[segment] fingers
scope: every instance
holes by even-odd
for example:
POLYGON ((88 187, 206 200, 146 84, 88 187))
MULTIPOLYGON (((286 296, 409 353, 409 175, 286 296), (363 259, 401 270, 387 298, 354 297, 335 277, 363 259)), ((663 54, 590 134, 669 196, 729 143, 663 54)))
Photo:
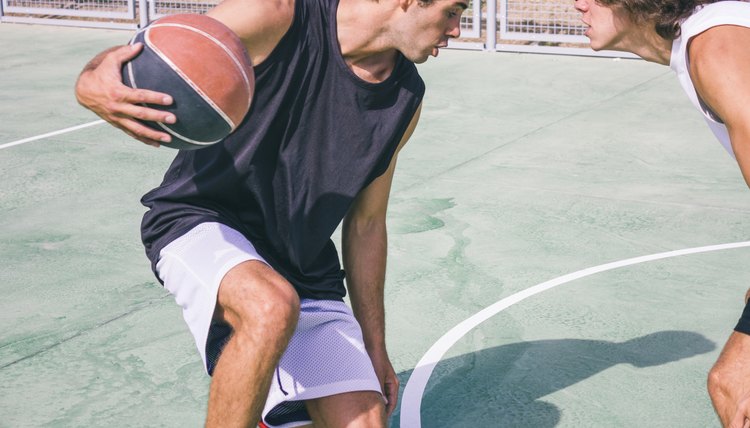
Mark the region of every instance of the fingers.
POLYGON ((737 409, 729 425, 730 428, 750 428, 750 396, 746 396, 740 400, 738 404, 737 409))
POLYGON ((126 45, 114 50, 112 56, 109 57, 110 59, 115 61, 121 65, 130 60, 136 57, 141 51, 143 47, 142 43, 136 43, 131 45, 126 45))
POLYGON ((168 143, 172 140, 169 138, 164 138, 163 135, 169 135, 155 130, 144 125, 137 121, 127 119, 123 119, 123 127, 118 123, 114 124, 120 129, 133 138, 146 144, 155 147, 160 147, 161 143, 168 143), (132 128, 136 131, 131 131, 132 128))
MULTIPOLYGON (((112 102, 107 108, 114 114, 119 117, 136 119, 144 121, 161 122, 161 123, 174 124, 176 121, 174 114, 160 110, 140 105, 142 103, 158 104, 150 101, 150 98, 143 96, 139 90, 138 93, 125 93, 120 100, 112 102)), ((164 98, 163 94, 160 99, 164 98)))
MULTIPOLYGON (((125 94, 126 98, 124 101, 133 104, 147 104, 168 106, 173 103, 172 97, 166 94, 144 89, 129 89, 125 94)), ((166 123, 174 123, 175 119, 173 115, 159 110, 150 110, 154 113, 160 115, 152 118, 145 118, 143 119, 156 120, 166 123)))
POLYGON ((126 103, 120 103, 116 105, 112 104, 100 116, 135 139, 151 145, 157 145, 171 142, 171 137, 168 133, 146 126, 142 121, 169 123, 174 123, 175 119, 174 115, 157 110, 126 103))
POLYGON ((728 428, 746 428, 750 427, 750 421, 746 418, 744 412, 738 411, 735 415, 732 420, 728 426, 728 428))
POLYGON ((149 107, 147 105, 171 105, 173 101, 172 97, 167 94, 149 90, 131 88, 123 84, 121 71, 123 64, 136 57, 142 49, 141 43, 117 48, 105 54, 98 65, 83 72, 80 76, 76 86, 76 94, 80 103, 91 110, 109 123, 120 129, 130 136, 146 144, 157 146, 161 143, 167 143, 171 141, 171 135, 148 127, 139 121, 161 122, 170 124, 176 122, 176 117, 172 113, 149 107))
POLYGON ((399 381, 395 374, 393 371, 389 371, 388 375, 387 375, 383 386, 383 390, 386 398, 386 414, 390 417, 396 407, 398 401, 399 381))
MULTIPOLYGON (((123 85, 115 85, 115 89, 120 89, 117 93, 120 102, 135 104, 171 105, 173 101, 170 95, 146 89, 133 89, 123 85)), ((135 57, 139 53, 142 48, 142 44, 138 43, 137 44, 125 46, 114 51, 106 58, 110 63, 110 71, 118 83, 122 81, 121 69, 124 64, 135 57)), ((141 119, 159 121, 167 123, 174 123, 174 117, 161 111, 159 117, 137 117, 141 119), (171 116, 171 120, 167 118, 171 116)))

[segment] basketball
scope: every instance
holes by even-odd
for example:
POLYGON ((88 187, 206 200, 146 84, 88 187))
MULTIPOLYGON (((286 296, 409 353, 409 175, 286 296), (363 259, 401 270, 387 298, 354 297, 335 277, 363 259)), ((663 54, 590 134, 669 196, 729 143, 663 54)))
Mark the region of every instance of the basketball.
POLYGON ((161 143, 166 147, 187 150, 199 149, 219 142, 237 128, 249 110, 255 85, 251 61, 244 46, 238 36, 226 26, 214 19, 204 15, 192 14, 179 14, 161 18, 137 33, 129 44, 142 43, 144 48, 135 58, 124 64, 122 71, 123 83, 131 88, 148 89, 171 95, 174 101, 170 106, 147 104, 148 107, 173 113, 178 120, 174 124, 143 122, 148 126, 172 135, 171 143, 161 143))

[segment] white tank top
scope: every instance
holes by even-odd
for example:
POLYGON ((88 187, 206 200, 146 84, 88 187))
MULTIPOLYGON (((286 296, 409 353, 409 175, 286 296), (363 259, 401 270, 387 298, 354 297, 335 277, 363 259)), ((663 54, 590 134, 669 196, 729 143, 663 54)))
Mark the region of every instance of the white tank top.
POLYGON ((712 131, 727 151, 734 157, 734 155, 726 126, 721 122, 717 115, 710 110, 702 101, 697 94, 689 74, 689 61, 687 49, 690 40, 695 36, 713 27, 723 25, 734 25, 750 27, 750 2, 742 1, 722 1, 697 8, 695 13, 681 23, 681 36, 674 40, 671 53, 670 68, 676 73, 681 85, 691 101, 703 114, 706 121, 712 131))

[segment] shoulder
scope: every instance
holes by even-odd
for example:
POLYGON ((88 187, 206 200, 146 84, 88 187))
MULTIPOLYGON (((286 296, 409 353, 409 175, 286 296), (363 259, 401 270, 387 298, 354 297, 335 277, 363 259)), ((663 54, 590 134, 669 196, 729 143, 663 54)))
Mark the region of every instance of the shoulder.
POLYGON ((261 62, 273 49, 279 41, 289 29, 294 19, 295 13, 295 0, 225 0, 207 14, 222 22, 235 32, 243 41, 246 46, 254 64, 261 62))
POLYGON ((710 28, 692 38, 689 47, 689 74, 697 92, 703 101, 726 123, 730 123, 735 115, 741 112, 750 111, 746 106, 746 101, 750 95, 750 80, 747 75, 747 70, 750 70, 750 42, 750 28, 733 25, 722 25, 710 28))
POLYGON ((741 57, 750 55, 746 46, 750 46, 750 2, 738 1, 719 1, 702 7, 686 20, 684 29, 688 33, 683 35, 687 43, 691 72, 701 69, 722 67, 732 61, 737 54, 741 57))
POLYGON ((710 69, 731 67, 731 64, 738 60, 742 61, 750 56, 750 50, 746 47, 750 46, 750 27, 728 24, 711 27, 691 38, 688 47, 691 71, 697 71, 701 69, 710 69))
POLYGON ((237 32, 253 31, 257 31, 257 28, 272 29, 279 26, 289 25, 294 17, 295 0, 224 0, 206 14, 224 23, 237 32))

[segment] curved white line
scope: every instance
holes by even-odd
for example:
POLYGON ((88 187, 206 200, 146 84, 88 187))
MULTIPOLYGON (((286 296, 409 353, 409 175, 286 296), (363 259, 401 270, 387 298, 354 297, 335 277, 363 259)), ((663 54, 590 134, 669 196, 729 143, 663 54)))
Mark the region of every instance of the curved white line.
POLYGON ((421 402, 427 382, 436 365, 448 350, 461 338, 478 325, 505 309, 527 298, 560 285, 594 274, 626 266, 667 258, 699 253, 746 247, 750 247, 750 241, 691 248, 648 255, 609 263, 577 271, 545 282, 516 293, 493 304, 460 323, 445 334, 431 347, 417 364, 406 384, 402 398, 400 424, 402 428, 416 428, 421 427, 421 402))
POLYGON ((104 119, 95 121, 79 125, 48 133, 4 144, 0 145, 0 149, 3 149, 49 137, 58 135, 74 131, 88 127, 104 123, 104 119))

